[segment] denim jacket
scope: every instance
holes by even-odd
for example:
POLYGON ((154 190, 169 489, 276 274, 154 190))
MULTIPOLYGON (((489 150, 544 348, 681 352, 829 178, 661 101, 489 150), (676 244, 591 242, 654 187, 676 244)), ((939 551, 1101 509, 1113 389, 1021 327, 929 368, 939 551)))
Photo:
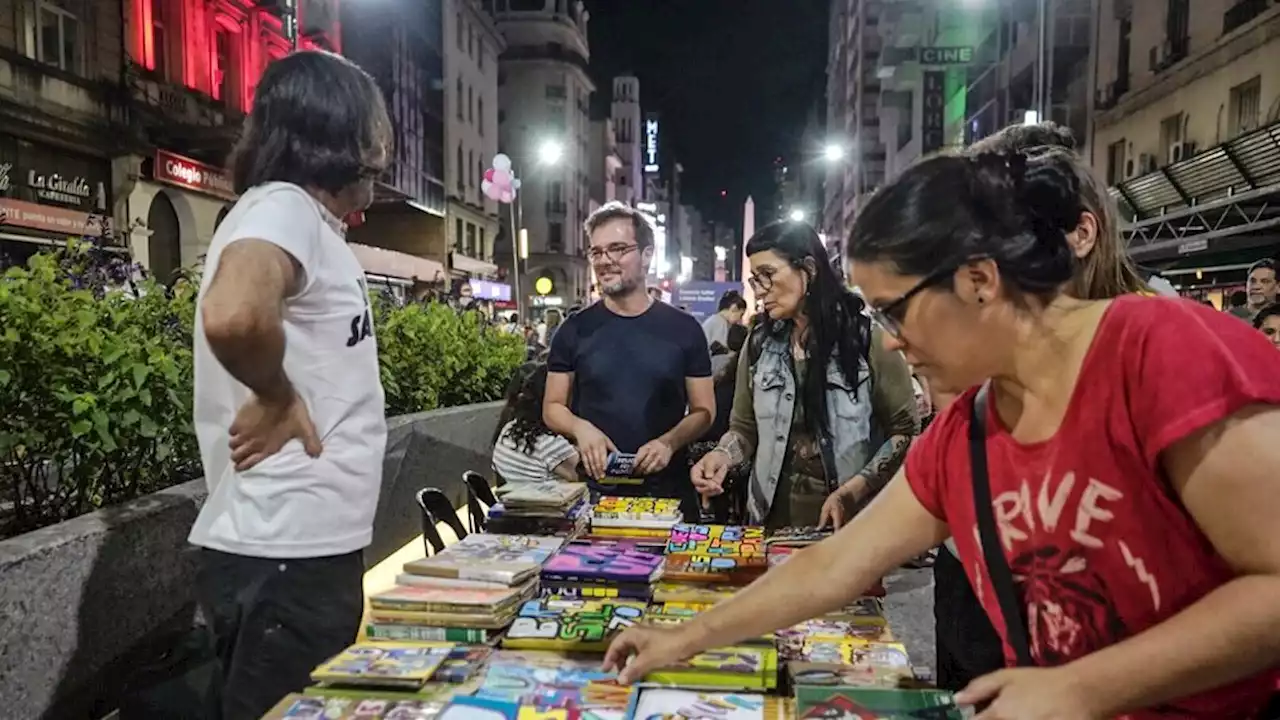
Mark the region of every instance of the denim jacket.
MULTIPOLYGON (((795 375, 792 370, 787 339, 767 334, 752 373, 752 396, 757 428, 757 441, 748 498, 748 507, 751 524, 763 524, 773 503, 789 444, 789 438, 797 392, 795 375)), ((829 438, 819 438, 825 471, 831 488, 843 484, 862 470, 875 451, 870 373, 866 357, 859 360, 859 381, 852 386, 845 378, 835 357, 827 363, 827 405, 829 438)))

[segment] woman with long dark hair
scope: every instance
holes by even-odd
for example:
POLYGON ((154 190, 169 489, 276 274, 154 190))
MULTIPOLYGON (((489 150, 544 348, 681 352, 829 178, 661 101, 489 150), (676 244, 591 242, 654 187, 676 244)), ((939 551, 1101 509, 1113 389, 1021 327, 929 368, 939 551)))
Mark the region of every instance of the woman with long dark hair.
POLYGON ((1082 300, 1066 294, 1077 262, 1068 239, 1083 212, 1074 156, 1057 148, 1042 152, 932 158, 913 166, 874 195, 858 215, 849 248, 855 278, 892 348, 901 348, 917 370, 942 387, 968 387, 913 445, 905 466, 874 503, 832 538, 794 557, 736 596, 680 627, 678 632, 632 629, 615 640, 605 663, 615 666, 636 653, 621 673, 624 682, 690 653, 727 645, 841 607, 887 569, 953 535, 961 561, 1004 642, 1007 668, 977 679, 955 698, 959 704, 986 704, 982 719, 1255 718, 1273 693, 1280 654, 1280 544, 1274 541, 1279 512, 1280 358, 1265 338, 1237 320, 1188 300, 1130 294, 1110 300, 1082 300))
POLYGON ((577 467, 579 460, 578 454, 570 442, 547 427, 542 417, 542 406, 547 377, 547 366, 541 363, 531 363, 522 367, 518 374, 514 392, 508 394, 508 404, 503 413, 504 420, 495 439, 492 460, 494 471, 507 483, 578 481, 577 467))
POLYGON ((729 430, 692 470, 693 483, 703 496, 719 495, 728 469, 746 460, 754 460, 747 497, 749 522, 775 527, 817 525, 824 506, 839 519, 854 513, 882 488, 897 469, 917 428, 909 370, 900 354, 884 351, 860 298, 846 288, 835 273, 817 233, 805 223, 778 222, 764 227, 746 243, 752 288, 765 313, 755 323, 745 351, 740 354, 729 430))

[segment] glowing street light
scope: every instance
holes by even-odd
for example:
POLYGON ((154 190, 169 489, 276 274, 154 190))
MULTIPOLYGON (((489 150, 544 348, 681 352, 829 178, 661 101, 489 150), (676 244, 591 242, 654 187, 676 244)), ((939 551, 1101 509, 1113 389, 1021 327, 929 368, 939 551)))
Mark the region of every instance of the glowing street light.
POLYGON ((792 222, 805 222, 807 215, 803 209, 797 208, 791 210, 789 217, 792 222))
POLYGON ((839 162, 845 158, 845 148, 841 144, 832 142, 826 145, 823 151, 824 160, 831 163, 839 162))
POLYGON ((542 142, 537 149, 537 159, 540 165, 550 166, 558 164, 562 160, 564 153, 564 147, 562 143, 556 140, 549 139, 542 142))

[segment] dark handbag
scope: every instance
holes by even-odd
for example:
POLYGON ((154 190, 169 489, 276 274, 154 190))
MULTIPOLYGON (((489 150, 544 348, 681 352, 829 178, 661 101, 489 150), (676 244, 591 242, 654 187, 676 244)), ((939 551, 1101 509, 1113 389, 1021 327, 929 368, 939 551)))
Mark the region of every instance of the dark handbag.
POLYGON ((1024 613, 1015 590, 1011 569, 1004 554, 993 511, 986 447, 986 413, 990 383, 983 384, 973 400, 968 437, 976 517, 984 560, 1006 627, 1007 639, 1014 651, 1018 666, 1035 666, 1031 655, 1024 613))

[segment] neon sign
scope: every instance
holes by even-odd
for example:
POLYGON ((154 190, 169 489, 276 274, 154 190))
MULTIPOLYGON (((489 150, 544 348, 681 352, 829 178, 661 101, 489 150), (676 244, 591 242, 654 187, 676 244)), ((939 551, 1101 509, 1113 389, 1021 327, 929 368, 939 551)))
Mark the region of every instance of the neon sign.
POLYGON ((657 173, 659 170, 658 157, 658 140, 659 124, 656 116, 650 116, 645 123, 645 165, 643 169, 645 173, 657 173))

